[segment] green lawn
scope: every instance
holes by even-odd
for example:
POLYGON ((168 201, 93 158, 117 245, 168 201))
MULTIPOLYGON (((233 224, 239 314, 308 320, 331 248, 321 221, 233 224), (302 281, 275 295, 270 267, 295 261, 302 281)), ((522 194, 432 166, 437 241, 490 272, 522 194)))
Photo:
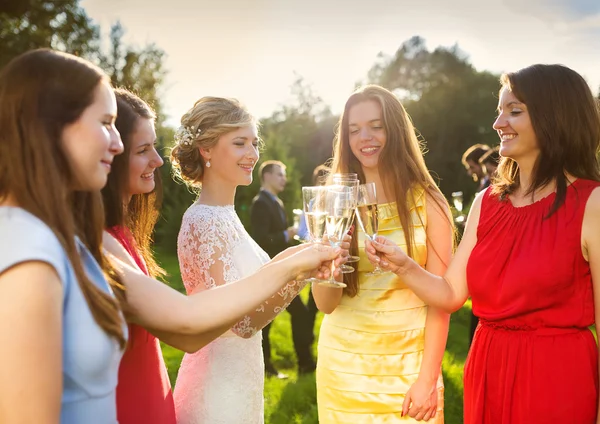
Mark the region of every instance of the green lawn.
MULTIPOLYGON (((288 380, 268 379, 265 384, 265 410, 267 424, 318 423, 317 415, 315 379, 314 374, 297 378, 295 370, 295 357, 292 341, 289 314, 283 313, 274 322, 271 332, 271 343, 274 350, 272 354, 273 363, 280 370, 291 376, 288 380)), ((470 302, 460 311, 452 315, 449 338, 443 364, 443 372, 446 390, 445 395, 445 423, 450 424, 462 424, 463 385, 462 380, 463 368, 467 352, 470 302)), ((174 385, 183 353, 169 346, 163 344, 163 353, 168 369, 172 385, 174 385)), ((183 292, 176 256, 159 255, 159 260, 170 275, 169 282, 177 289, 183 292)), ((318 314, 316 332, 322 320, 322 314, 318 314)), ((301 295, 305 301, 308 293, 305 289, 301 295)), ((316 354, 316 342, 313 348, 316 354)))

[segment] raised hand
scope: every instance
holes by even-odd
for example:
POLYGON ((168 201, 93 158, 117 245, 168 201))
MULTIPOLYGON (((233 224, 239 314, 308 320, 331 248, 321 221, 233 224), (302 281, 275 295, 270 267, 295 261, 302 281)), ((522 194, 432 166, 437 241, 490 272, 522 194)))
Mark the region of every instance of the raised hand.
POLYGON ((319 244, 305 244, 294 248, 295 251, 288 257, 282 260, 290 261, 290 265, 297 275, 296 280, 302 280, 314 275, 317 278, 329 278, 331 271, 331 261, 335 259, 335 276, 340 275, 339 267, 346 259, 339 256, 342 249, 319 244))
POLYGON ((392 241, 382 236, 377 236, 375 241, 365 240, 365 251, 370 262, 375 265, 379 265, 383 269, 396 273, 397 273, 411 261, 410 257, 392 241))

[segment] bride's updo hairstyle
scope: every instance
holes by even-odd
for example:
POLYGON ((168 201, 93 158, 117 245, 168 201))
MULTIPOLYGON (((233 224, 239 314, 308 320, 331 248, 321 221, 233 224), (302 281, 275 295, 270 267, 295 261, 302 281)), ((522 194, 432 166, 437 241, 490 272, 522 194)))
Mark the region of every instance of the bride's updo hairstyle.
POLYGON ((175 144, 171 152, 171 159, 174 176, 182 181, 190 187, 201 188, 206 163, 200 152, 201 148, 211 148, 215 146, 221 136, 240 128, 257 124, 256 120, 238 100, 230 98, 204 97, 197 101, 191 109, 182 116, 181 125, 175 133, 175 144))

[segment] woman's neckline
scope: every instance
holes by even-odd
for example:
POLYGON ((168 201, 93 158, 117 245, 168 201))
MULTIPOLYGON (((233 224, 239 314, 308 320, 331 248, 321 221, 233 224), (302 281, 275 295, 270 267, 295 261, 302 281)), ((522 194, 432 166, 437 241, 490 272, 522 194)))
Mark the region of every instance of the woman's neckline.
POLYGON ((211 208, 216 208, 229 209, 234 208, 234 205, 232 204, 220 205, 212 205, 203 203, 195 202, 194 206, 201 206, 211 208))
MULTIPOLYGON (((543 197, 531 203, 525 205, 519 206, 515 206, 512 201, 509 195, 506 196, 507 202, 512 209, 521 210, 529 209, 538 205, 544 205, 555 198, 556 194, 556 189, 543 197)), ((573 186, 577 184, 580 179, 581 178, 577 178, 571 182, 567 186, 567 191, 573 186)))

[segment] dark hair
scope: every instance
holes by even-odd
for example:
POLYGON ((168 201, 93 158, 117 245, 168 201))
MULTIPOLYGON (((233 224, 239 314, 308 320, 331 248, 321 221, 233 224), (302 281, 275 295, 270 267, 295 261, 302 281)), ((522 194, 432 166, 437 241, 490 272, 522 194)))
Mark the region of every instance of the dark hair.
POLYGON ((133 137, 140 119, 154 120, 156 116, 150 106, 137 96, 126 89, 118 88, 115 91, 118 113, 115 125, 121 136, 124 147, 123 154, 116 156, 113 161, 107 184, 102 191, 106 211, 105 228, 120 227, 126 227, 131 231, 139 251, 146 264, 150 275, 154 277, 166 274, 155 260, 151 247, 154 228, 159 216, 161 192, 162 185, 158 168, 154 170, 155 188, 151 193, 134 194, 126 205, 129 192, 129 164, 133 137))
POLYGON ((496 148, 491 149, 486 153, 482 156, 480 158, 478 162, 480 165, 484 165, 489 164, 497 166, 499 162, 500 158, 499 151, 499 147, 494 147, 496 148))
POLYGON ((478 164, 481 157, 490 151, 492 149, 488 145, 482 144, 475 144, 468 148, 464 153, 462 157, 462 164, 466 167, 468 167, 468 162, 470 161, 478 164))
POLYGON ((60 139, 66 126, 77 121, 87 107, 93 103, 97 88, 101 82, 109 80, 99 68, 84 60, 71 55, 46 49, 39 49, 20 55, 5 66, 0 75, 0 183, 0 199, 13 196, 19 206, 42 220, 55 234, 65 250, 86 301, 95 320, 102 329, 124 346, 123 319, 118 301, 95 285, 86 274, 75 241, 75 235, 79 236, 106 273, 118 299, 124 301, 124 294, 118 278, 102 254, 101 245, 104 217, 101 197, 99 192, 72 191, 74 180, 60 139))
POLYGON ((274 172, 276 167, 280 167, 283 171, 287 168, 286 167, 281 161, 273 160, 268 160, 264 162, 260 165, 259 171, 259 175, 262 182, 264 180, 264 176, 266 173, 270 173, 274 172))
MULTIPOLYGON (((377 85, 367 85, 357 90, 349 97, 339 120, 334 145, 334 155, 331 168, 333 173, 357 173, 360 181, 365 183, 365 177, 360 163, 351 150, 349 140, 349 113, 352 107, 362 102, 373 101, 381 107, 383 125, 387 140, 379 157, 378 165, 386 196, 395 201, 406 242, 408 255, 413 256, 413 242, 414 238, 411 213, 411 204, 416 204, 415 189, 422 189, 433 199, 437 207, 444 212, 449 209, 449 205, 427 169, 416 132, 408 114, 399 100, 389 91, 377 85)), ((348 286, 343 291, 350 296, 355 296, 358 292, 357 272, 343 275, 348 286)), ((351 249, 355 255, 358 248, 355 236, 351 249)))
MULTIPOLYGON (((562 65, 548 65, 536 64, 511 73, 504 74, 501 78, 501 90, 508 89, 527 107, 540 152, 533 169, 531 186, 526 188, 526 194, 532 194, 536 190, 552 182, 556 182, 556 197, 548 216, 554 213, 565 202, 567 185, 566 173, 578 178, 600 181, 600 170, 596 156, 600 147, 600 120, 598 104, 585 80, 576 72, 562 65)), ((519 187, 519 168, 516 162, 509 158, 502 158, 497 171, 498 177, 492 191, 504 197, 519 187)))

